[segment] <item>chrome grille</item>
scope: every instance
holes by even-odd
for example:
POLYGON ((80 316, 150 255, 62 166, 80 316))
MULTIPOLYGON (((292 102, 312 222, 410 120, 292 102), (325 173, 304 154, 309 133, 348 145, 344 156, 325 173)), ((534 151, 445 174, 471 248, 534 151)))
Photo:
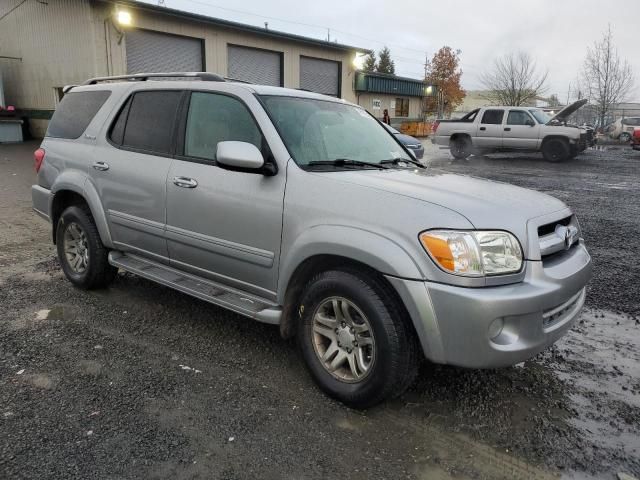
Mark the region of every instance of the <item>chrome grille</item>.
POLYGON ((538 236, 541 259, 570 249, 579 242, 579 229, 574 216, 572 215, 551 223, 543 225, 538 227, 538 236))

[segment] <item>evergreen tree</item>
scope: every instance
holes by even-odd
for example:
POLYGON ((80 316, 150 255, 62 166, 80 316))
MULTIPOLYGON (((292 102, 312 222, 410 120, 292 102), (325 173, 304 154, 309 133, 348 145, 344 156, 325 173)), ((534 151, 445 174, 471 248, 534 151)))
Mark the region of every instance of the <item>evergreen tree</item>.
POLYGON ((391 74, 395 74, 395 66, 394 62, 391 58, 391 56, 389 48, 385 46, 379 53, 379 60, 376 69, 377 72, 382 73, 391 74))
POLYGON ((375 52, 371 52, 366 58, 363 67, 363 71, 366 72, 375 72, 377 67, 376 60, 376 56, 375 52))

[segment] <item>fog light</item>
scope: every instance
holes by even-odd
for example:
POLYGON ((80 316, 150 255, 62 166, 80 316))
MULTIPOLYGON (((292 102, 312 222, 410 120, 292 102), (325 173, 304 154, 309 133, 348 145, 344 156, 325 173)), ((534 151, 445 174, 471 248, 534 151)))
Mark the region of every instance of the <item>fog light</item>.
POLYGON ((488 331, 489 338, 493 340, 501 334, 504 326, 504 320, 501 318, 496 318, 490 325, 488 331))

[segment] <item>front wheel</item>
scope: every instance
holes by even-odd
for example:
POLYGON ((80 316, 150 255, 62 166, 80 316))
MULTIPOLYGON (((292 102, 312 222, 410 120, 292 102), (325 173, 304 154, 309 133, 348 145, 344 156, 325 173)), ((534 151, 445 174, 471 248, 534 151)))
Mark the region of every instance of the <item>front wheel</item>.
POLYGON ((337 270, 322 273, 313 278, 306 287, 299 308, 301 323, 298 333, 298 344, 306 364, 315 381, 324 392, 349 406, 356 408, 370 407, 392 396, 402 394, 414 380, 417 370, 418 347, 413 331, 409 326, 406 315, 386 285, 372 275, 357 271, 341 271, 337 270))
POLYGON ((565 139, 557 138, 553 138, 543 143, 542 150, 543 156, 547 161, 552 162, 560 162, 569 159, 570 155, 570 148, 569 144, 565 139))
POLYGON ((78 287, 85 289, 105 287, 114 279, 117 273, 117 269, 108 263, 108 251, 103 245, 93 218, 88 207, 78 206, 71 206, 64 210, 59 220, 56 230, 56 243, 58 256, 62 269, 69 281, 78 287))
POLYGON ((620 142, 624 143, 628 143, 631 139, 631 137, 630 133, 626 132, 624 132, 620 134, 619 138, 620 142))

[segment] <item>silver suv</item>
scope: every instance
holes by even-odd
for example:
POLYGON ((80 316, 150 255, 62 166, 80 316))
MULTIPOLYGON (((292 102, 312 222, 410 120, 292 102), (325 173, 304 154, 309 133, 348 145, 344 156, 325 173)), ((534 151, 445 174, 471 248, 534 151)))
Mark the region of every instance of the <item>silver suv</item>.
POLYGON ((37 185, 32 188, 34 210, 53 224, 52 235, 65 276, 79 288, 107 287, 120 268, 259 321, 278 325, 284 338, 295 336, 311 375, 325 392, 351 406, 363 408, 402 393, 414 380, 420 360, 476 368, 506 367, 529 358, 554 342, 569 329, 585 302, 585 286, 591 274, 591 259, 584 246, 576 216, 563 202, 543 194, 513 186, 424 168, 394 136, 362 108, 342 100, 308 92, 227 81, 215 75, 177 73, 94 79, 68 89, 36 154, 37 185))

